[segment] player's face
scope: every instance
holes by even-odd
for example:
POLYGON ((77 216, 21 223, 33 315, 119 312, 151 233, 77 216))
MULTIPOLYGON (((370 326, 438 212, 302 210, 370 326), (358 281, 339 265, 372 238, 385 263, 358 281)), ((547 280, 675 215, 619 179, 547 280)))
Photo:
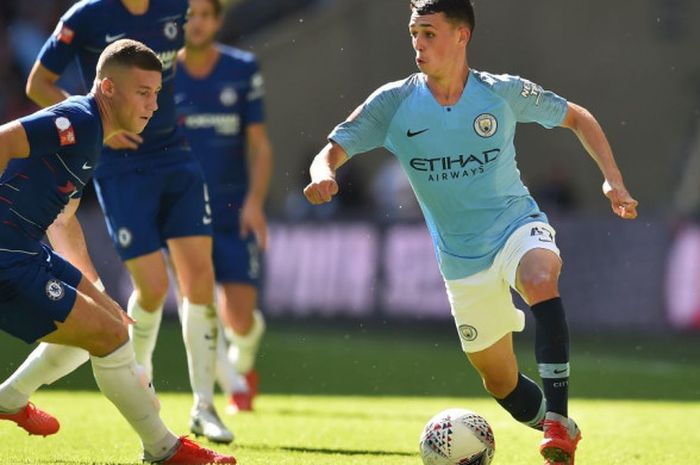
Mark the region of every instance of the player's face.
POLYGON ((161 88, 162 76, 160 72, 143 70, 133 67, 116 74, 113 79, 114 85, 113 101, 116 114, 116 121, 120 129, 135 133, 141 133, 157 108, 157 95, 161 88))
POLYGON ((208 0, 190 0, 190 8, 187 22, 185 28, 185 39, 188 47, 201 48, 210 44, 214 39, 221 25, 221 18, 216 15, 213 5, 208 0))
POLYGON ((439 13, 427 15, 418 15, 414 12, 410 18, 409 31, 412 38, 412 45, 416 53, 416 63, 419 69, 428 76, 440 77, 456 65, 460 66, 466 59, 465 48, 468 42, 470 35, 469 29, 463 25, 456 25, 448 20, 443 13, 439 13))

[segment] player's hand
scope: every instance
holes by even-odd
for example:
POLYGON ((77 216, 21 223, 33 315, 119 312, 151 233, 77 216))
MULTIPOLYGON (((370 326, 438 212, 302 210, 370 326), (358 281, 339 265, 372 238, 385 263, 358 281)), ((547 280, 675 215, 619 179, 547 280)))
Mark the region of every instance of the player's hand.
POLYGON ((637 212, 636 208, 638 203, 627 191, 623 184, 611 184, 606 180, 602 187, 604 195, 610 199, 612 209, 614 213, 624 219, 633 219, 637 217, 637 212))
POLYGON ((254 235, 258 246, 260 250, 265 250, 267 246, 267 235, 268 237, 266 217, 264 213, 262 204, 257 200, 246 198, 241 211, 240 218, 240 236, 243 240, 252 232, 254 235))
POLYGON ((335 179, 330 178, 328 179, 324 179, 320 181, 314 182, 313 181, 306 186, 304 190, 304 195, 311 204, 316 205, 329 202, 331 201, 332 197, 338 193, 338 185, 335 179))
POLYGON ((139 135, 134 133, 126 132, 120 132, 111 137, 106 141, 105 145, 115 150, 128 149, 134 150, 138 149, 139 145, 143 143, 143 138, 139 135))

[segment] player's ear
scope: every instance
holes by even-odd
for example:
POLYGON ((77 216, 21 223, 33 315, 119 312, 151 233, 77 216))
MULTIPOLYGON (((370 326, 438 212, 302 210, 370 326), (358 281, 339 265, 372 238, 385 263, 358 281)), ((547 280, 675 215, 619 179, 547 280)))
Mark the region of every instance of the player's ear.
POLYGON ((100 89, 102 93, 103 94, 111 98, 114 94, 114 83, 112 79, 108 77, 104 77, 99 83, 100 89))
POLYGON ((459 42, 460 44, 464 44, 466 46, 470 42, 471 36, 471 32, 470 28, 464 25, 462 25, 459 29, 460 34, 459 37, 459 42))

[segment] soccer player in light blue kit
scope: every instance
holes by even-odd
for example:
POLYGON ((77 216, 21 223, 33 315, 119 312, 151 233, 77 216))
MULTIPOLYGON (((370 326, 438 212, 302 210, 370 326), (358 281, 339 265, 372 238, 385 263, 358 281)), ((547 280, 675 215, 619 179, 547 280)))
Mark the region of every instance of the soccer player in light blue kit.
POLYGON ((190 0, 190 10, 186 31, 186 47, 180 51, 175 96, 179 118, 183 121, 193 152, 201 162, 211 197, 214 238, 213 256, 220 308, 231 343, 230 358, 235 364, 235 370, 230 368, 223 337, 219 339, 217 367, 219 383, 229 396, 228 413, 252 409, 252 401, 257 391, 258 377, 253 365, 265 326, 263 316, 257 308, 257 290, 260 278, 260 251, 265 249, 267 237, 267 227, 263 206, 269 183, 272 160, 271 148, 264 121, 263 100, 264 91, 263 80, 253 54, 214 42, 222 23, 222 6, 220 0, 190 0))
MULTIPOLYGON (((126 132, 109 139, 95 172, 95 186, 114 245, 131 276, 134 288, 126 309, 137 322, 130 330, 137 360, 152 377, 152 355, 156 342, 168 286, 167 266, 162 247, 166 245, 175 267, 179 290, 183 296, 183 338, 187 354, 190 383, 194 396, 191 418, 191 431, 217 442, 230 443, 234 436, 217 416, 213 403, 217 330, 217 320, 213 297, 214 283, 211 218, 205 181, 198 161, 193 157, 183 131, 176 124, 174 90, 177 52, 185 42, 183 29, 188 8, 187 0, 82 0, 75 3, 63 16, 57 27, 40 52, 27 83, 27 94, 39 105, 46 106, 59 102, 68 95, 55 83, 70 62, 77 59, 86 85, 90 85, 94 77, 94 66, 99 54, 109 43, 124 37, 139 40, 156 52, 163 63, 163 88, 158 97, 159 110, 141 135, 126 132)), ((48 233, 55 247, 92 280, 98 279, 94 268, 79 251, 84 249, 84 239, 71 216, 50 226, 48 233)), ((63 356, 66 372, 87 360, 87 355, 77 352, 71 357, 63 356)), ((73 211, 77 206, 77 199, 67 207, 73 211)))
POLYGON ((474 13, 470 0, 413 0, 409 27, 419 73, 381 87, 329 135, 329 144, 316 156, 310 168, 311 182, 303 191, 312 204, 326 203, 338 192, 335 171, 352 156, 382 146, 393 152, 406 172, 420 204, 431 236, 464 352, 483 379, 485 388, 515 419, 545 432, 539 449, 548 465, 572 465, 580 431, 568 415, 569 341, 568 329, 557 285, 561 264, 554 231, 521 181, 515 160, 514 137, 517 123, 536 122, 547 128, 562 127, 572 129, 604 175, 603 193, 610 199, 613 212, 624 219, 635 219, 637 202, 628 194, 608 142, 599 124, 588 111, 520 77, 475 71, 468 66, 467 50, 474 28, 474 13), (524 314, 513 306, 509 288, 515 288, 531 307, 536 324, 535 354, 544 390, 519 372, 512 345, 512 332, 524 329, 524 314))
MULTIPOLYGON (((235 458, 216 454, 170 432, 159 417, 159 402, 136 363, 132 344, 128 337, 127 322, 132 322, 118 305, 96 287, 76 268, 40 241, 47 229, 71 200, 79 196, 92 175, 104 141, 124 131, 140 134, 157 109, 157 94, 161 87, 162 64, 153 51, 137 41, 120 40, 107 47, 99 58, 94 86, 90 95, 71 97, 65 101, 0 127, 0 318, 0 328, 30 344, 41 339, 40 350, 26 360, 21 369, 49 382, 57 380, 55 365, 63 364, 63 356, 77 349, 88 353, 99 389, 118 409, 142 440, 145 461, 169 464, 235 463, 235 458)), ((0 389, 0 419, 14 422, 30 434, 47 436, 58 432, 59 424, 55 418, 33 406, 28 398, 38 386, 26 375, 20 383, 14 374, 0 389)))

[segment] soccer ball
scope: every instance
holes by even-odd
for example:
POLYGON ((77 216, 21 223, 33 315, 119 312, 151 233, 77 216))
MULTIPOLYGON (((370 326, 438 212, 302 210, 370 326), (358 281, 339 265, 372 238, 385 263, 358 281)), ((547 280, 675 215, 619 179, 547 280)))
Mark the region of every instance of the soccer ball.
POLYGON ((495 440, 491 427, 483 417, 469 410, 452 408, 442 411, 428 421, 421 435, 419 446, 424 465, 489 465, 495 453, 495 440))

